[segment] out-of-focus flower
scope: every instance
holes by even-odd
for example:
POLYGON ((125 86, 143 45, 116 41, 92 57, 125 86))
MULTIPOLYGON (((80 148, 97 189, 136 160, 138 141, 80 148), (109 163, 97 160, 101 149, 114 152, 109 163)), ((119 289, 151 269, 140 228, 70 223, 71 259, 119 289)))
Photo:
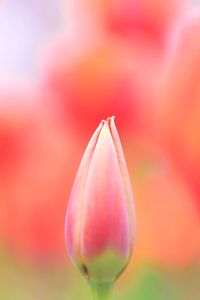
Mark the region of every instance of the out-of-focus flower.
POLYGON ((21 82, 13 83, 11 89, 10 84, 3 81, 0 88, 0 167, 0 199, 1 197, 0 206, 0 232, 1 242, 5 240, 5 224, 8 219, 7 208, 9 201, 9 196, 15 188, 15 184, 12 184, 20 173, 23 167, 23 163, 26 159, 27 155, 27 146, 28 132, 32 124, 32 114, 34 105, 33 104, 33 98, 30 93, 29 101, 27 101, 27 89, 24 85, 22 89, 20 86, 21 82))
POLYGON ((70 137, 72 131, 63 131, 57 124, 56 120, 52 120, 50 114, 50 107, 45 107, 42 101, 48 95, 41 94, 32 84, 28 87, 22 86, 11 82, 6 89, 5 87, 0 88, 0 176, 0 236, 1 244, 5 246, 12 254, 17 254, 19 257, 37 261, 56 261, 64 259, 65 255, 65 245, 62 234, 63 223, 62 218, 62 213, 64 218, 66 202, 66 193, 70 191, 73 175, 75 171, 75 166, 80 157, 79 151, 77 146, 70 137))
POLYGON ((162 102, 161 103, 162 107, 161 120, 160 124, 164 134, 164 146, 167 150, 170 157, 180 172, 180 175, 184 177, 187 184, 189 184, 196 196, 197 203, 200 209, 200 134, 200 120, 199 116, 200 108, 200 40, 200 14, 190 14, 184 21, 176 51, 168 69, 163 85, 161 85, 162 102))
POLYGON ((137 257, 150 260, 171 269, 183 268, 197 260, 200 254, 200 219, 193 200, 193 196, 189 188, 176 171, 174 167, 170 166, 163 162, 160 166, 150 166, 152 170, 135 179, 135 187, 136 199, 140 199, 136 202, 138 222, 138 230, 137 257))
POLYGON ((27 102, 27 91, 24 87, 23 91, 18 85, 18 84, 12 87, 7 87, 2 84, 0 90, 0 155, 0 166, 1 164, 0 172, 1 182, 6 179, 7 175, 12 178, 13 171, 19 164, 22 157, 26 154, 25 143, 27 136, 27 132, 30 127, 32 123, 31 112, 34 106, 33 101, 33 97, 29 97, 27 102))
POLYGON ((172 27, 174 31, 174 29, 177 19, 181 15, 184 5, 185 1, 181 0, 165 0, 161 1, 153 0, 118 0, 116 1, 112 0, 108 0, 105 5, 106 7, 106 20, 110 28, 114 31, 120 33, 124 36, 129 35, 135 36, 142 35, 148 40, 150 40, 157 45, 166 47, 169 40, 169 34, 172 34, 172 27))
POLYGON ((123 271, 130 259, 135 241, 135 215, 130 182, 123 152, 113 117, 106 121, 102 121, 92 137, 89 143, 82 160, 73 186, 68 206, 66 218, 66 239, 67 245, 71 259, 78 267, 83 275, 87 277, 90 282, 114 282, 118 275, 123 271))
MULTIPOLYGON (((114 114, 118 119, 121 131, 130 131, 135 132, 149 130, 154 122, 154 90, 159 60, 151 51, 142 44, 132 47, 127 43, 123 43, 118 39, 109 36, 85 52, 72 54, 73 44, 70 44, 70 40, 59 44, 59 47, 55 45, 56 50, 53 54, 46 67, 43 79, 43 84, 55 95, 56 105, 59 109, 60 113, 60 118, 74 125, 80 132, 85 134, 94 128, 97 119, 103 119, 104 115, 114 114)), ((84 44, 78 46, 81 47, 85 47, 84 44)))
POLYGON ((105 1, 99 0, 93 1, 89 0, 85 1, 81 0, 74 0, 72 5, 70 5, 70 0, 63 0, 66 4, 66 11, 68 11, 68 20, 72 16, 77 25, 80 23, 80 29, 83 24, 89 25, 93 28, 100 28, 104 31, 108 31, 119 34, 123 38, 128 37, 134 37, 143 36, 148 41, 152 42, 155 46, 168 47, 169 36, 175 32, 174 28, 179 18, 182 14, 187 0, 164 0, 160 1, 154 0, 109 0, 105 1))

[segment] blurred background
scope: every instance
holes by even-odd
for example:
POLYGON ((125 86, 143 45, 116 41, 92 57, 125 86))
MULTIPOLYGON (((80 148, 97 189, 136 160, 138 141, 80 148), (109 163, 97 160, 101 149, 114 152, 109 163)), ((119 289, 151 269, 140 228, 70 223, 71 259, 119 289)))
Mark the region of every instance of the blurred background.
POLYGON ((122 142, 134 190, 138 225, 137 244, 131 263, 118 281, 113 299, 160 300, 200 300, 200 86, 200 1, 181 0, 38 0, 5 0, 0 2, 0 300, 68 300, 89 299, 90 291, 85 281, 72 265, 66 252, 64 237, 64 219, 71 186, 87 142, 100 121, 112 115, 116 115, 116 123, 122 142))

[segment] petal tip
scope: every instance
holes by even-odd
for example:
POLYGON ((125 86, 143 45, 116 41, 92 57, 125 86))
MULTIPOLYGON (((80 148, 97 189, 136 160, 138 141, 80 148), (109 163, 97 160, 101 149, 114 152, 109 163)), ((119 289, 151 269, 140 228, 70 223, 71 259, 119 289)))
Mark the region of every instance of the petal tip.
POLYGON ((111 121, 115 119, 115 116, 110 116, 112 117, 108 117, 107 120, 107 121, 111 121))
POLYGON ((114 123, 115 117, 116 116, 110 116, 112 117, 108 117, 106 120, 106 122, 110 125, 114 123))

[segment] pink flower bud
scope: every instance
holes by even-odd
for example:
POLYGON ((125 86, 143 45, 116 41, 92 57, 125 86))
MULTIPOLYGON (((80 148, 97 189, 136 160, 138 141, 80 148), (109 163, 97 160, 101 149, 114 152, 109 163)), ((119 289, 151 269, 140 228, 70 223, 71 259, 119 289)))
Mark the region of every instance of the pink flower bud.
POLYGON ((105 282, 113 282, 124 269, 127 265, 131 256, 135 240, 135 231, 136 227, 135 220, 135 213, 131 186, 127 168, 121 144, 114 122, 114 116, 104 121, 102 121, 90 140, 81 162, 71 193, 66 216, 66 241, 70 256, 73 262, 77 265, 80 270, 90 281, 105 282))

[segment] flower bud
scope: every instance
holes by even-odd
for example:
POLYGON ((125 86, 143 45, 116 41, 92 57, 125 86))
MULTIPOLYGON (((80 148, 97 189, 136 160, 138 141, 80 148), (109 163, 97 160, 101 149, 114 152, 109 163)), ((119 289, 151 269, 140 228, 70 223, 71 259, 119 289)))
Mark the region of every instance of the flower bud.
POLYGON ((102 121, 90 140, 83 157, 71 192, 66 217, 66 241, 69 253, 72 260, 78 267, 82 273, 91 282, 113 282, 126 267, 131 256, 135 240, 135 213, 131 186, 127 168, 119 137, 114 122, 114 116, 104 121, 102 121))

